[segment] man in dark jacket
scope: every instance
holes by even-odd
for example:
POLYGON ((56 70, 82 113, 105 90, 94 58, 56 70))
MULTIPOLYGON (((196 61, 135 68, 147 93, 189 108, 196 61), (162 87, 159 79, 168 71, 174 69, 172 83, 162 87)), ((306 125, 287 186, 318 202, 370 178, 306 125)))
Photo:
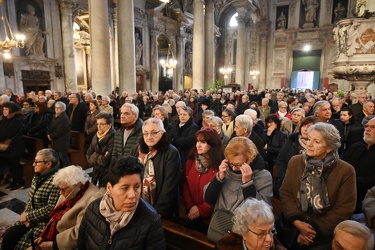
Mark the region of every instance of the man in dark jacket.
POLYGON ((120 129, 116 131, 113 149, 112 153, 111 166, 120 156, 129 156, 132 147, 136 145, 139 141, 142 135, 142 128, 143 122, 139 117, 138 119, 139 109, 133 104, 125 103, 121 108, 120 121, 122 125, 120 129))
POLYGON ((84 102, 80 102, 80 98, 79 94, 75 93, 74 93, 69 96, 69 105, 66 112, 70 120, 70 129, 73 131, 77 131, 83 133, 84 133, 84 127, 87 115, 88 110, 87 106, 84 102))

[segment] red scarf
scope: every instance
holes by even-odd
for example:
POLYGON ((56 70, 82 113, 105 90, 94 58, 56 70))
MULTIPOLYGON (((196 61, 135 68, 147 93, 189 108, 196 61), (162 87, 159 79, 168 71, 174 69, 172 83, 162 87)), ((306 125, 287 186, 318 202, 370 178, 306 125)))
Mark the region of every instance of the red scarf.
POLYGON ((41 233, 39 237, 40 237, 45 241, 52 241, 56 239, 57 232, 56 227, 59 220, 61 220, 62 216, 71 209, 74 205, 84 194, 88 188, 90 183, 86 182, 87 183, 83 185, 80 190, 74 198, 69 200, 65 200, 57 206, 50 212, 49 216, 51 219, 41 233))

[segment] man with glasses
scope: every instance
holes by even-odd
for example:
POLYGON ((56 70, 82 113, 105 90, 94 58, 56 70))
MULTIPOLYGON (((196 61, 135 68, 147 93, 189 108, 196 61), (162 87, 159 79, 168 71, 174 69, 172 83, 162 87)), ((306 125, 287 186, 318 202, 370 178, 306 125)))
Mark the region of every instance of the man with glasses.
POLYGON ((375 118, 373 118, 365 124, 363 124, 365 128, 363 135, 363 142, 360 142, 352 144, 345 153, 344 160, 350 164, 355 168, 356 172, 357 198, 356 209, 354 213, 362 213, 362 203, 368 190, 375 186, 375 170, 374 166, 375 158, 375 118))
POLYGON ((33 165, 35 173, 29 193, 29 198, 26 204, 25 211, 20 216, 19 221, 16 222, 14 226, 8 229, 4 234, 1 249, 25 249, 32 246, 29 236, 30 234, 39 235, 44 227, 46 226, 49 220, 49 214, 55 206, 59 197, 59 191, 57 187, 52 184, 53 178, 55 174, 59 169, 58 156, 57 152, 52 149, 43 149, 38 151, 35 157, 33 165))
POLYGON ((126 103, 121 107, 120 120, 122 127, 117 130, 114 139, 114 144, 112 154, 111 165, 120 157, 129 156, 132 147, 137 144, 142 136, 142 129, 143 121, 138 117, 139 113, 139 110, 136 105, 127 103, 126 103))

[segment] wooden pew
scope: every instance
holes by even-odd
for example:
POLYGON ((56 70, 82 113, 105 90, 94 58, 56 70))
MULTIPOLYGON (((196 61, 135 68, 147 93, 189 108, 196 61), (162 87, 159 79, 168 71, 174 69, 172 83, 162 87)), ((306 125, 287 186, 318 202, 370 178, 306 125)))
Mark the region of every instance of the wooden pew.
POLYGON ((28 152, 24 154, 21 158, 21 164, 23 167, 24 182, 25 181, 24 187, 26 188, 31 186, 31 183, 35 173, 34 172, 33 162, 35 158, 36 154, 39 150, 44 149, 44 143, 42 139, 40 139, 24 135, 23 134, 23 139, 28 151, 28 152))
POLYGON ((70 143, 69 152, 70 160, 71 164, 79 166, 83 167, 82 168, 82 169, 86 169, 88 165, 88 164, 84 150, 85 144, 85 139, 84 134, 77 131, 71 131, 70 134, 70 143))
POLYGON ((195 249, 204 250, 215 249, 215 245, 208 241, 207 236, 202 233, 186 227, 168 220, 162 219, 162 223, 164 230, 165 237, 167 244, 167 249, 182 250, 195 249))

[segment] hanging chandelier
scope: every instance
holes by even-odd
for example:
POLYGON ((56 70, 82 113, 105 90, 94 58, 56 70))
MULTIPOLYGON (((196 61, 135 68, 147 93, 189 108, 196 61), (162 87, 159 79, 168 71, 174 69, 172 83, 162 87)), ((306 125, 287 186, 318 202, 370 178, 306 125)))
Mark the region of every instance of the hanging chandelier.
POLYGON ((5 38, 4 39, 0 39, 0 47, 2 51, 4 59, 9 59, 11 56, 10 52, 14 47, 19 48, 24 48, 25 44, 25 35, 21 34, 14 35, 11 28, 8 20, 4 12, 2 4, 2 0, 0 0, 1 10, 1 20, 3 24, 3 28, 5 36, 5 38))
POLYGON ((250 77, 251 75, 253 79, 257 79, 255 78, 261 73, 257 70, 250 70, 250 77))
MULTIPOLYGON (((175 60, 175 58, 171 49, 171 44, 168 44, 168 49, 166 61, 165 59, 161 59, 160 62, 161 66, 166 69, 167 69, 167 74, 169 69, 172 69, 172 73, 173 73, 173 69, 175 69, 177 65, 177 60, 175 60)), ((169 72, 171 72, 170 70, 169 72)))
POLYGON ((227 79, 228 77, 228 75, 230 75, 232 71, 232 68, 228 67, 224 67, 219 69, 220 73, 224 75, 224 79, 227 79))

